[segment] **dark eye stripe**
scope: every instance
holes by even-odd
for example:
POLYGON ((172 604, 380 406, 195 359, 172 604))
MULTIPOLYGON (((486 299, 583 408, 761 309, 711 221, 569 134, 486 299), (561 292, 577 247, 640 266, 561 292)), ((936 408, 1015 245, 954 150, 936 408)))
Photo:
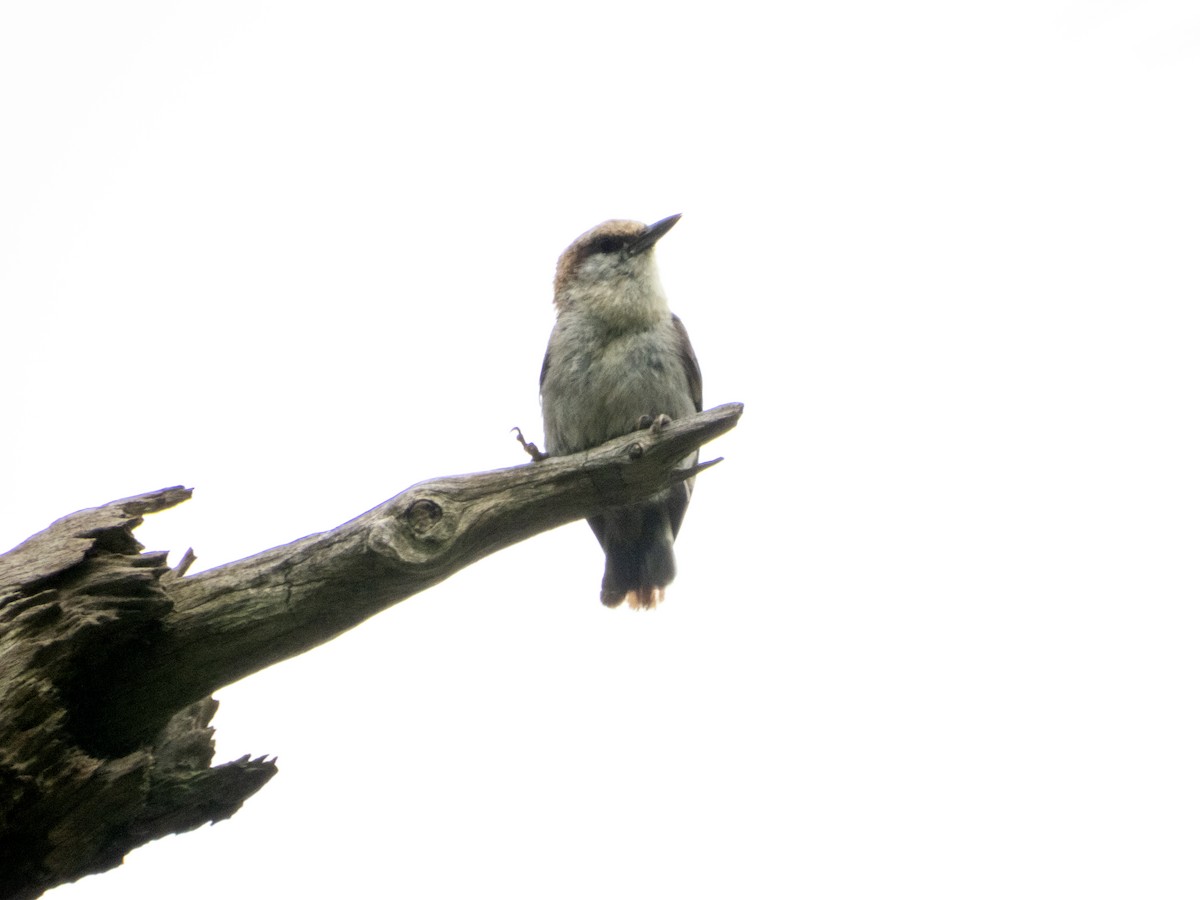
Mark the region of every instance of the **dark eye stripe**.
POLYGON ((593 252, 604 253, 611 253, 619 251, 624 245, 624 241, 619 238, 611 236, 606 236, 600 238, 595 241, 592 247, 593 252))

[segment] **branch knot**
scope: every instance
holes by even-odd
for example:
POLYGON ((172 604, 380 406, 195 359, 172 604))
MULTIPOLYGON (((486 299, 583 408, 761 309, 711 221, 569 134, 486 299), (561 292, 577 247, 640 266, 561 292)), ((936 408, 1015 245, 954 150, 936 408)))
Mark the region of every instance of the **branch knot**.
POLYGON ((421 498, 410 504, 404 514, 405 520, 415 537, 422 538, 427 537, 444 515, 442 507, 437 503, 427 498, 421 498))

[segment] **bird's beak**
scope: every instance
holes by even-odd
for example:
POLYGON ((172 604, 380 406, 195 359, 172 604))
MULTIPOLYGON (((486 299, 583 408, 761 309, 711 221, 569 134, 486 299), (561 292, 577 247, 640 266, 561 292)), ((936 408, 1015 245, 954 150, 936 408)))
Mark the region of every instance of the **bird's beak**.
POLYGON ((629 252, 633 256, 642 253, 652 248, 662 236, 666 234, 676 223, 680 219, 682 214, 676 214, 665 218, 649 226, 644 234, 630 245, 629 252))

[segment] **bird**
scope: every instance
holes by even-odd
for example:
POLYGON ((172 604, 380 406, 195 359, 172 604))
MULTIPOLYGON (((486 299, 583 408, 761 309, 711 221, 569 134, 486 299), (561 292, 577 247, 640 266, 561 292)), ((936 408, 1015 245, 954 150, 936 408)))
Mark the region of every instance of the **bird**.
MULTIPOLYGON (((656 244, 681 219, 679 213, 648 225, 632 220, 607 220, 577 237, 558 258, 554 282, 555 321, 541 369, 540 390, 547 455, 556 456, 582 451, 642 428, 663 429, 671 421, 702 410, 702 380, 695 353, 681 319, 671 312, 659 276, 655 255, 656 244)), ((676 571, 674 545, 693 491, 694 477, 675 484, 639 503, 607 509, 587 519, 606 556, 600 599, 605 606, 650 609, 661 603, 676 571)), ((696 465, 698 453, 679 462, 680 469, 696 465)))

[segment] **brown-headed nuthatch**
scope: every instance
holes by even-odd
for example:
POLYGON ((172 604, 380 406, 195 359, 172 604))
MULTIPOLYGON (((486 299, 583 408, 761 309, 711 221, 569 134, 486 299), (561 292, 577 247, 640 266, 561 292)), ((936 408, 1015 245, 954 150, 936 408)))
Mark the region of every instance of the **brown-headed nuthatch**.
MULTIPOLYGON (((661 428, 669 421, 701 410, 701 375, 687 334, 679 318, 671 313, 659 279, 654 253, 655 244, 681 217, 676 214, 651 225, 622 220, 606 221, 577 238, 559 258, 553 289, 557 316, 541 372, 541 396, 548 455, 563 455, 581 451, 642 427, 661 428)), ((607 555, 600 600, 609 607, 627 601, 632 608, 654 608, 676 573, 673 546, 691 495, 694 479, 688 479, 634 505, 609 509, 587 520, 607 555)), ((697 462, 695 453, 678 465, 689 468, 697 462)))

